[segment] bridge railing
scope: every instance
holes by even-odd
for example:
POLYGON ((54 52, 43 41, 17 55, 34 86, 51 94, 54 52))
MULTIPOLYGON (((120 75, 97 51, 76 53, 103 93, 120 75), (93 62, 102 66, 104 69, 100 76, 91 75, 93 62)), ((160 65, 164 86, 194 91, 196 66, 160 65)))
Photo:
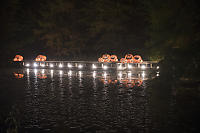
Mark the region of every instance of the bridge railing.
POLYGON ((119 70, 132 69, 137 68, 144 69, 153 68, 157 68, 157 63, 159 62, 153 61, 145 61, 141 63, 105 63, 94 61, 40 61, 42 62, 34 61, 24 61, 22 64, 23 67, 32 68, 53 68, 66 69, 64 68, 71 69, 101 69, 108 70, 106 69, 111 68, 119 70))

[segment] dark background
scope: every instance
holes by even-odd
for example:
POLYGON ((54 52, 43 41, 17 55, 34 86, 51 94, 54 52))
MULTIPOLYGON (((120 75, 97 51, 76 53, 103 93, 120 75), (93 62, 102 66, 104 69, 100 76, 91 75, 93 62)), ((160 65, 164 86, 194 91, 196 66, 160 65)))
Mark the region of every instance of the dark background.
POLYGON ((198 0, 167 0, 163 2, 162 0, 104 0, 19 0, 5 0, 1 2, 1 18, 0 25, 1 60, 5 62, 12 60, 15 55, 18 54, 23 55, 25 60, 33 60, 38 54, 42 54, 46 55, 48 60, 94 60, 94 61, 104 53, 115 54, 120 58, 124 57, 126 53, 138 54, 142 56, 144 60, 168 60, 180 66, 190 65, 197 68, 199 67, 199 51, 200 49, 199 44, 200 34, 199 30, 200 14, 199 4, 198 0))
MULTIPOLYGON (((115 54, 120 58, 129 53, 141 55, 144 60, 157 60, 160 68, 159 71, 160 76, 145 84, 149 86, 146 90, 150 91, 153 114, 153 123, 157 123, 153 130, 159 130, 156 132, 199 132, 199 112, 200 68, 200 11, 199 0, 2 0, 0 6, 0 57, 1 61, 0 65, 1 69, 1 91, 2 99, 8 99, 8 101, 0 100, 3 106, 10 106, 9 101, 16 102, 14 95, 19 95, 20 100, 22 98, 20 89, 23 89, 24 80, 17 81, 10 73, 11 69, 7 69, 16 54, 23 55, 25 60, 34 60, 38 54, 43 54, 47 56, 47 60, 91 60, 96 61, 103 53, 115 54), (174 106, 175 116, 168 118, 170 106, 174 106), (169 101, 170 97, 175 99, 176 105, 171 105, 169 101), (175 125, 175 130, 171 125, 175 125), (172 118, 172 121, 167 121, 172 118), (5 74, 7 72, 11 75, 5 74)), ((3 109, 2 112, 5 113, 5 117, 0 118, 0 126, 4 123, 7 130, 6 116, 11 112, 3 109)), ((46 87, 52 82, 45 82, 40 82, 46 87)), ((141 91, 141 88, 131 89, 137 91, 141 91)), ((89 82, 87 86, 93 84, 89 82)), ((34 81, 33 85, 37 87, 34 81)), ((74 87, 77 88, 77 83, 74 87)))

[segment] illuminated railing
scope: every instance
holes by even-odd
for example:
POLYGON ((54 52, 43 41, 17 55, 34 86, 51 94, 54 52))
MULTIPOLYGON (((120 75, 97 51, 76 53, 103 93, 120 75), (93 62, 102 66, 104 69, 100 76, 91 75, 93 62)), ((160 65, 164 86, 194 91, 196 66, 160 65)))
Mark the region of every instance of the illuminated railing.
POLYGON ((49 69, 47 68, 53 69, 51 68, 58 69, 75 69, 82 70, 86 69, 97 70, 108 70, 112 69, 121 70, 130 70, 138 68, 142 70, 150 69, 152 68, 159 69, 159 66, 157 66, 157 63, 153 62, 145 62, 145 61, 142 63, 109 63, 91 62, 78 61, 76 62, 70 61, 72 62, 60 61, 46 61, 42 62, 23 62, 23 66, 29 68, 44 68, 49 69))

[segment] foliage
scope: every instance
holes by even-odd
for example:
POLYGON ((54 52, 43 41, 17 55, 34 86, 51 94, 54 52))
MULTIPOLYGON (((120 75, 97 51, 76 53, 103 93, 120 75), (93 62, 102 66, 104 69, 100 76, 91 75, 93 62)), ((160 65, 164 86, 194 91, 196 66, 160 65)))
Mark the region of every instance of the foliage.
POLYGON ((147 8, 147 12, 149 13, 148 18, 150 24, 149 28, 149 32, 150 38, 146 43, 146 45, 150 51, 151 58, 158 57, 163 60, 163 67, 167 66, 172 67, 174 72, 180 76, 187 77, 199 73, 197 67, 198 69, 200 64, 198 59, 200 58, 199 53, 200 48, 199 45, 199 23, 200 19, 199 14, 200 10, 199 9, 199 4, 197 0, 192 0, 188 1, 184 0, 167 0, 164 2, 157 0, 147 1, 145 0, 144 2, 147 8), (172 64, 170 65, 167 64, 172 64))
POLYGON ((37 0, 29 2, 24 0, 10 0, 10 2, 5 2, 3 6, 11 6, 10 9, 6 9, 2 15, 6 18, 4 23, 2 23, 3 28, 7 23, 10 25, 5 28, 6 33, 2 32, 7 38, 3 43, 4 49, 9 49, 2 54, 12 56, 16 54, 22 54, 22 55, 34 58, 38 54, 45 54, 49 57, 77 58, 90 56, 95 57, 105 52, 118 54, 124 56, 125 53, 130 52, 141 52, 144 48, 144 43, 147 37, 146 30, 147 25, 146 23, 144 5, 138 0, 109 0, 111 1, 103 0, 79 0, 75 1, 69 0, 45 0, 43 1, 37 0), (6 19, 13 19, 9 20, 6 19))

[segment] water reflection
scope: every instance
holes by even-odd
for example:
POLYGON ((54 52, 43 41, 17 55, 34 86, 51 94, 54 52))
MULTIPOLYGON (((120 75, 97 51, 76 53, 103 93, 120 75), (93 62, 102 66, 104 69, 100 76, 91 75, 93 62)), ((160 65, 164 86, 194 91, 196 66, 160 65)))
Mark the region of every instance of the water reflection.
POLYGON ((141 71, 137 73, 130 71, 83 71, 61 70, 37 69, 27 69, 24 74, 26 78, 23 80, 27 80, 27 91, 24 102, 22 103, 23 107, 22 112, 25 116, 25 120, 22 120, 23 130, 27 131, 34 128, 53 132, 57 129, 61 129, 64 131, 68 131, 77 130, 81 132, 93 131, 112 132, 122 131, 127 132, 131 132, 135 126, 139 132, 144 132, 144 126, 148 127, 148 111, 144 111, 148 109, 146 90, 142 88, 143 84, 148 77, 145 73, 145 77, 141 76, 143 72, 141 71))
POLYGON ((69 78, 71 75, 72 77, 72 73, 71 69, 68 73, 69 78))
POLYGON ((53 79, 53 76, 54 70, 50 70, 51 79, 52 77, 53 79))
POLYGON ((24 77, 24 74, 20 73, 13 72, 15 73, 13 73, 15 77, 15 78, 20 79, 24 77))
POLYGON ((8 112, 12 112, 11 106, 16 104, 15 109, 19 111, 20 115, 15 117, 15 119, 20 121, 19 128, 19 132, 128 132, 144 133, 165 132, 199 132, 199 107, 200 103, 199 82, 191 83, 187 81, 180 83, 163 75, 162 71, 156 69, 153 74, 146 70, 137 71, 109 70, 100 71, 96 68, 95 71, 89 71, 70 69, 62 70, 61 75, 60 74, 60 70, 53 69, 38 69, 34 69, 14 70, 6 71, 10 74, 1 73, 0 103, 1 121, 0 131, 7 131, 2 129, 3 122, 2 117, 6 122, 7 117, 6 114, 11 114, 8 112), (23 78, 20 78, 21 73, 23 78), (153 80, 148 80, 153 78, 153 80))
POLYGON ((60 77, 64 76, 63 75, 63 71, 61 69, 59 72, 60 77))
POLYGON ((37 77, 41 79, 46 79, 47 77, 47 75, 46 74, 38 73, 37 77))
POLYGON ((93 74, 93 78, 96 78, 96 71, 93 71, 92 76, 93 74))

